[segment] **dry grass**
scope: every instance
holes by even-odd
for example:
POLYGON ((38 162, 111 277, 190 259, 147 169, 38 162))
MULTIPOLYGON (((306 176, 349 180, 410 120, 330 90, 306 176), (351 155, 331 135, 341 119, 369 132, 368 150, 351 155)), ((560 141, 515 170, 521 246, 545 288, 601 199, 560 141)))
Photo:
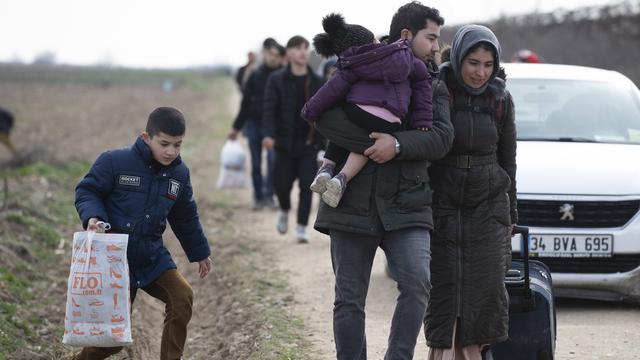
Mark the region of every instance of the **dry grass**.
MULTIPOLYGON (((166 242, 196 291, 196 308, 186 356, 196 359, 299 359, 306 345, 298 331, 303 325, 283 309, 287 304, 287 286, 269 264, 270 258, 259 245, 234 236, 247 208, 236 206, 243 193, 217 193, 213 190, 218 164, 218 154, 239 102, 236 89, 230 78, 208 72, 143 72, 126 70, 55 68, 32 69, 0 66, 0 105, 12 111, 17 119, 13 136, 22 161, 10 163, 9 155, 0 148, 1 175, 9 179, 8 211, 0 212, 0 301, 0 328, 12 328, 12 352, 7 346, 0 350, 0 359, 48 359, 67 358, 74 350, 60 345, 68 268, 68 243, 60 255, 52 254, 57 246, 56 241, 37 252, 29 241, 36 235, 51 239, 68 238, 79 226, 72 204, 74 186, 93 160, 105 149, 130 145, 142 130, 149 112, 157 106, 173 106, 181 110, 187 118, 187 135, 181 155, 189 165, 203 223, 213 248, 216 264, 215 275, 201 283, 191 274, 175 238, 168 232, 166 242), (170 93, 163 91, 162 84, 167 78, 173 80, 174 88, 170 93), (43 221, 54 231, 54 235, 32 224, 43 221)), ((147 297, 139 297, 134 308, 134 346, 119 357, 128 359, 145 359, 157 357, 162 308, 147 297)))

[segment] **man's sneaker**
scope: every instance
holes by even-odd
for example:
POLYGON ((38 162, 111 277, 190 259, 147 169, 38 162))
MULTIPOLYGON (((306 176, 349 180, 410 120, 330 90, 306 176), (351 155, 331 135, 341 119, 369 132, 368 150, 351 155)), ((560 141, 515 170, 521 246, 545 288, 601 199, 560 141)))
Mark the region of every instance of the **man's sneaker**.
POLYGON ((274 199, 270 197, 266 198, 265 198, 262 203, 264 207, 270 210, 274 210, 278 209, 278 206, 274 199))
POLYGON ((286 211, 281 210, 278 214, 277 227, 277 231, 281 234, 285 234, 288 230, 288 211, 286 211))
POLYGON ((261 210, 264 206, 263 201, 261 200, 254 200, 252 207, 252 210, 256 211, 261 210))
POLYGON ((333 175, 333 171, 334 167, 330 165, 323 165, 319 170, 311 185, 310 186, 310 190, 317 193, 321 194, 326 191, 326 186, 327 182, 331 179, 333 175))
POLYGON ((346 177, 342 172, 337 175, 329 180, 326 184, 326 191, 322 195, 322 200, 328 205, 334 208, 336 208, 338 205, 346 188, 346 177))
POLYGON ((304 225, 298 224, 296 228, 296 238, 299 244, 300 243, 307 243, 310 241, 306 232, 306 228, 304 225))

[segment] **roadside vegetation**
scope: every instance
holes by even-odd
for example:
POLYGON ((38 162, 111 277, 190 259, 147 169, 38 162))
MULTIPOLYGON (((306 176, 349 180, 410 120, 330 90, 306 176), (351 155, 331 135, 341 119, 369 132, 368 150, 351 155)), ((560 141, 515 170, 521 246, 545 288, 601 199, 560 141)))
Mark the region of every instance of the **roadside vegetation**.
MULTIPOLYGON (((238 193, 212 192, 218 164, 216 149, 220 149, 235 112, 238 100, 232 79, 222 74, 206 70, 180 71, 153 71, 99 68, 0 66, 0 105, 14 112, 16 124, 12 137, 19 151, 18 159, 11 159, 4 148, 0 148, 0 360, 67 359, 76 349, 61 345, 72 234, 80 229, 73 203, 75 185, 99 153, 106 149, 131 143, 142 129, 148 112, 156 106, 167 105, 181 108, 189 120, 188 141, 182 152, 192 170, 194 186, 198 191, 201 216, 214 250, 215 272, 206 281, 193 285, 201 301, 209 304, 206 312, 196 313, 193 323, 206 323, 208 328, 190 327, 190 337, 200 339, 187 345, 188 357, 196 359, 302 359, 308 344, 301 334, 304 324, 286 308, 293 299, 284 278, 271 263, 272 259, 258 240, 235 236, 247 207, 239 204, 238 193)), ((134 307, 134 346, 122 353, 121 358, 148 359, 149 344, 159 339, 160 330, 134 307)))

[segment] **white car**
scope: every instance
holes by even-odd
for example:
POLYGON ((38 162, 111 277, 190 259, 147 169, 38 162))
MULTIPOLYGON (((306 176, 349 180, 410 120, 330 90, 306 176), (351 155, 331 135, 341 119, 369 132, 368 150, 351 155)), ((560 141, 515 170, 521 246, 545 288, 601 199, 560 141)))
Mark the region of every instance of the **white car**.
MULTIPOLYGON (((640 91, 630 80, 618 72, 578 66, 539 64, 504 64, 507 75, 507 86, 514 98, 518 136, 517 161, 517 177, 519 224, 530 227, 530 249, 532 257, 545 263, 551 269, 555 294, 561 297, 574 297, 604 300, 621 300, 640 301, 640 91)), ((522 246, 518 237, 514 237, 512 247, 518 257, 522 246)))

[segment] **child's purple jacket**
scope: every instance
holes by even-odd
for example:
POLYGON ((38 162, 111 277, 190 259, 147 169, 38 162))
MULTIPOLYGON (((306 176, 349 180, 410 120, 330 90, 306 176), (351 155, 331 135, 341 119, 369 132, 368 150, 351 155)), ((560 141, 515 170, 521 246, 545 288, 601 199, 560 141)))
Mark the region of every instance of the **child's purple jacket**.
POLYGON ((304 106, 301 114, 304 119, 310 122, 314 122, 319 119, 324 112, 344 101, 354 104, 379 106, 387 109, 395 115, 404 120, 409 115, 406 119, 412 128, 423 127, 431 127, 433 118, 432 109, 432 100, 431 77, 425 63, 414 56, 407 40, 395 42, 391 44, 371 44, 347 49, 340 56, 338 63, 338 69, 333 75, 304 106))

